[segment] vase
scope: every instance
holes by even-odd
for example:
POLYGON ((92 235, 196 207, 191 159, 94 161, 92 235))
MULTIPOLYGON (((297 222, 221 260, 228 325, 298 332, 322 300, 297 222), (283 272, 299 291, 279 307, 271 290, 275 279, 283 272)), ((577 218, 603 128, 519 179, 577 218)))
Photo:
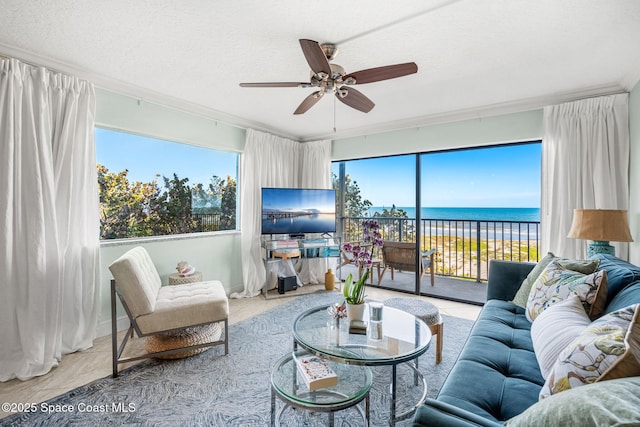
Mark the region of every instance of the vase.
POLYGON ((335 285, 335 278, 331 268, 329 268, 326 273, 325 276, 325 280, 324 285, 325 283, 325 289, 329 291, 333 290, 335 285))
POLYGON ((328 339, 328 344, 339 346, 348 342, 348 328, 347 319, 333 318, 335 319, 330 319, 327 325, 328 339))
POLYGON ((349 321, 356 320, 362 320, 363 318, 364 313, 365 305, 364 303, 356 304, 351 304, 347 303, 346 305, 347 311, 347 317, 349 321))

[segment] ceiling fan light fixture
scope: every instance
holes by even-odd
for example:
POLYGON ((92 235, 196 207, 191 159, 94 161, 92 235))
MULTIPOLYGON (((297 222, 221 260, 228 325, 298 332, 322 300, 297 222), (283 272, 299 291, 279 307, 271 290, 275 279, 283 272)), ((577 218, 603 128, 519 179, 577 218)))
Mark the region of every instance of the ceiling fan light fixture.
POLYGON ((348 85, 355 85, 357 83, 355 78, 350 76, 351 77, 347 77, 343 82, 348 85))
POLYGON ((356 89, 345 87, 349 85, 363 84, 398 78, 418 72, 417 65, 413 62, 372 68, 345 74, 344 68, 337 64, 330 64, 330 60, 334 59, 338 51, 337 47, 332 44, 320 44, 315 41, 307 39, 299 39, 300 46, 311 70, 309 83, 284 82, 240 83, 240 87, 317 87, 319 90, 307 96, 294 112, 294 114, 302 114, 309 110, 325 93, 333 92, 339 100, 348 106, 365 113, 369 112, 376 104, 356 89))

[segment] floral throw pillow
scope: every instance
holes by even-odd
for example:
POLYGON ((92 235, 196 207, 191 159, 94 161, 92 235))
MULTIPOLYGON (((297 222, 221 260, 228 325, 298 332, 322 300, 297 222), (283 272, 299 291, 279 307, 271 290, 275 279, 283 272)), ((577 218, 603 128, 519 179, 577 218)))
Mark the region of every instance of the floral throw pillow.
POLYGON ((539 276, 552 261, 556 261, 564 268, 586 274, 590 274, 596 271, 600 264, 600 259, 579 260, 567 259, 556 257, 553 253, 549 252, 546 256, 541 259, 534 267, 528 275, 523 281, 512 301, 515 304, 523 308, 526 308, 528 297, 532 287, 539 276))
POLYGON ((601 314, 606 302, 607 282, 605 270, 599 270, 589 275, 565 268, 559 260, 552 260, 536 280, 530 292, 526 307, 526 316, 529 321, 533 322, 537 316, 549 307, 575 294, 580 298, 587 313, 592 320, 601 314))
POLYGON ((640 304, 635 304, 622 309, 605 315, 593 322, 570 344, 560 354, 540 393, 540 400, 557 393, 595 382, 640 375, 640 304))

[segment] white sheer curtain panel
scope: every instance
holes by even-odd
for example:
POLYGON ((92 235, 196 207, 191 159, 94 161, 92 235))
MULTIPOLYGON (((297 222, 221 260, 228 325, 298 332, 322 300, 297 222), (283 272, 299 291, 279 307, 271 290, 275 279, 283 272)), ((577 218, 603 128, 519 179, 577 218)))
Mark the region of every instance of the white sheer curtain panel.
MULTIPOLYGON (((300 177, 299 182, 301 188, 317 188, 330 189, 332 185, 331 180, 331 140, 323 140, 321 141, 306 142, 300 144, 300 177)), ((317 258, 298 262, 297 269, 302 280, 306 283, 314 284, 323 283, 325 278, 325 273, 328 268, 333 268, 335 273, 336 262, 335 259, 327 258, 317 258)))
POLYGON ((241 240, 242 266, 243 271, 244 291, 232 294, 232 298, 250 297, 259 295, 266 278, 266 272, 262 261, 260 244, 261 232, 261 187, 294 187, 298 184, 299 170, 299 143, 255 130, 247 129, 246 144, 240 159, 241 240))
POLYGON ((44 374, 57 365, 63 354, 90 347, 95 336, 99 306, 99 224, 96 163, 94 141, 95 94, 92 84, 9 58, 0 62, 0 222, 0 238, 5 244, 0 246, 0 340, 0 382, 14 378, 25 379, 44 374))
MULTIPOLYGON (((629 197, 629 184, 628 180, 629 158, 628 94, 620 94, 577 101, 544 108, 543 134, 541 228, 541 245, 544 252, 551 251, 560 256, 572 258, 585 258, 587 242, 566 237, 570 228, 574 209, 628 209, 629 197)), ((628 244, 611 242, 616 248, 616 256, 625 259, 628 255, 628 244)))
MULTIPOLYGON (((240 179, 241 221, 244 291, 230 295, 234 298, 249 297, 259 295, 266 279, 266 271, 262 260, 260 243, 261 233, 261 188, 266 187, 277 187, 290 188, 294 187, 321 188, 330 188, 331 180, 330 141, 321 141, 306 143, 301 143, 250 129, 247 132, 245 147, 240 160, 240 179)), ((323 275, 326 265, 322 265, 302 272, 306 282, 310 279, 310 272, 314 275, 313 280, 317 283, 318 269, 322 268, 323 275)))

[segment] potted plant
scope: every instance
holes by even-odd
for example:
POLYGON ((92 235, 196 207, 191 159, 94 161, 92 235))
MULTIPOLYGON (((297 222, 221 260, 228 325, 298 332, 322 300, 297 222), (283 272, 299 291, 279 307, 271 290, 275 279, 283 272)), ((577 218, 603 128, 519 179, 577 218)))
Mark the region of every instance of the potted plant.
POLYGON ((343 293, 347 306, 347 313, 349 320, 361 320, 363 316, 366 281, 371 273, 370 269, 372 264, 373 254, 375 248, 382 246, 383 242, 379 229, 380 228, 378 222, 374 220, 365 220, 363 223, 363 240, 362 245, 355 245, 345 244, 344 249, 352 253, 354 262, 362 272, 361 276, 355 282, 351 273, 347 276, 343 289, 343 293))
POLYGON ((364 310, 365 284, 369 273, 369 269, 366 269, 360 278, 356 281, 354 281, 351 273, 347 276, 343 289, 343 294, 345 298, 347 310, 347 316, 349 320, 361 320, 363 316, 364 310))

